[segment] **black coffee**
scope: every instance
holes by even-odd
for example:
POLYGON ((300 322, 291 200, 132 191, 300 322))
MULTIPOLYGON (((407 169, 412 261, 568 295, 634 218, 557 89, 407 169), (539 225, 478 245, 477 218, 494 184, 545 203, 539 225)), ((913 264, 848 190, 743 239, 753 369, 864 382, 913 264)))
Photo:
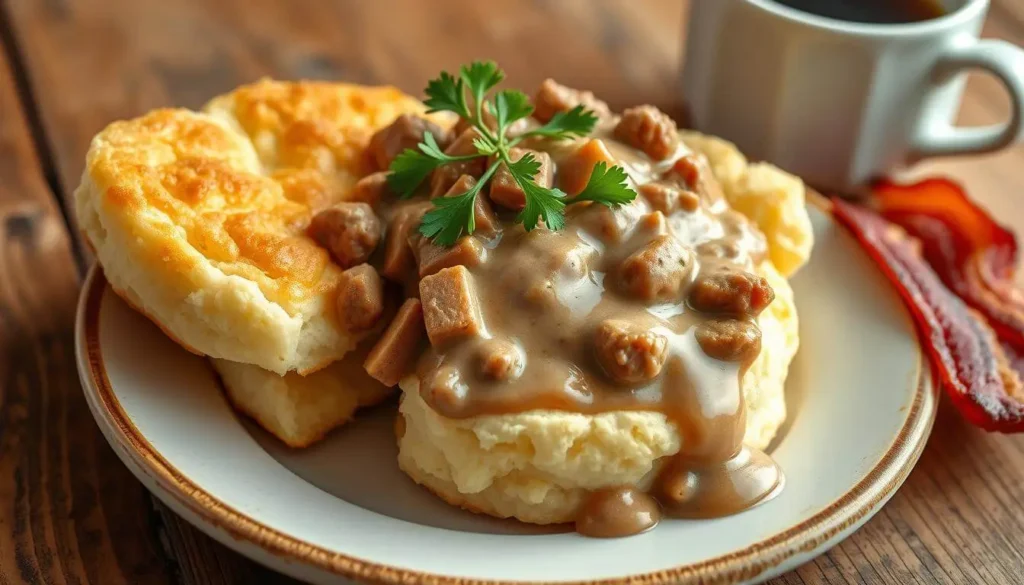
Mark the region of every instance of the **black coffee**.
POLYGON ((928 20, 942 16, 946 11, 939 0, 774 0, 779 3, 806 12, 839 20, 863 23, 891 24, 908 23, 928 20))

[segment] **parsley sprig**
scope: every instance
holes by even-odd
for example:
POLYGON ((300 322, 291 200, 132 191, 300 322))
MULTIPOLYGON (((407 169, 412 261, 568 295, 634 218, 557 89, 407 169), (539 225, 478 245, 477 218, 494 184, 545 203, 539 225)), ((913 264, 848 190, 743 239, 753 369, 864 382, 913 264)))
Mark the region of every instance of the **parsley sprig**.
POLYGON ((534 180, 542 165, 530 152, 514 161, 509 150, 524 140, 535 137, 557 140, 586 136, 593 130, 598 120, 595 114, 580 106, 556 114, 546 124, 513 138, 507 137, 507 130, 515 122, 531 115, 534 109, 528 97, 518 90, 500 90, 488 101, 487 96, 504 78, 504 73, 492 62, 474 62, 461 68, 458 77, 444 71, 426 87, 428 112, 453 112, 470 123, 480 136, 474 141, 475 154, 459 156, 444 154, 432 134, 427 133, 416 149, 406 149, 391 163, 388 185, 403 198, 411 197, 432 172, 442 165, 484 157, 495 158, 475 184, 464 193, 433 199, 434 207, 425 214, 418 230, 439 245, 452 245, 464 234, 475 232, 475 210, 477 197, 503 163, 525 195, 525 207, 516 218, 530 232, 542 221, 549 230, 564 228, 564 207, 577 202, 589 201, 614 207, 633 200, 637 194, 627 185, 627 175, 621 167, 597 163, 583 191, 571 198, 558 188, 543 187, 534 180), (484 110, 493 117, 496 128, 492 130, 484 121, 484 110))

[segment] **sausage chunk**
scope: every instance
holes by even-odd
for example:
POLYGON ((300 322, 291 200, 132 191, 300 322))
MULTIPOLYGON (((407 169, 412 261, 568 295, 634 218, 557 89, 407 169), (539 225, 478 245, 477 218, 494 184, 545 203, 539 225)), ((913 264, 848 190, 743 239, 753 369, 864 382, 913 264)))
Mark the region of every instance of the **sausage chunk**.
POLYGON ((449 247, 442 247, 435 244, 426 238, 420 237, 416 247, 417 256, 419 264, 419 274, 421 278, 431 275, 443 269, 459 265, 473 267, 482 263, 486 258, 487 250, 480 242, 478 238, 471 236, 464 236, 453 245, 449 247))
POLYGON ((521 349, 512 341, 499 339, 492 339, 482 342, 477 352, 480 365, 480 371, 482 375, 491 380, 500 381, 514 380, 520 376, 525 364, 525 357, 521 349))
POLYGON ((309 228, 309 232, 312 238, 329 251, 338 265, 347 268, 366 262, 378 244, 381 236, 381 224, 371 207, 365 203, 344 202, 322 211, 312 218, 309 228))
POLYGON ((419 289, 422 302, 427 333, 432 344, 436 347, 442 346, 453 340, 479 335, 484 332, 484 325, 472 276, 464 266, 454 266, 440 271, 421 280, 419 289))
POLYGON ((666 181, 656 181, 641 185, 638 189, 638 193, 645 198, 652 208, 665 214, 669 215, 678 210, 689 212, 695 211, 699 204, 699 199, 696 193, 666 181))
POLYGON ((701 272, 690 291, 689 302, 694 309, 704 312, 756 316, 774 300, 774 292, 765 278, 740 270, 723 270, 706 274, 701 272))
POLYGON ((450 417, 457 417, 462 409, 467 393, 468 388, 462 379, 461 372, 454 366, 447 365, 439 368, 426 377, 420 385, 420 396, 438 415, 450 417))
MULTIPOLYGON (((463 175, 468 175, 474 178, 479 178, 485 172, 487 161, 484 156, 469 160, 450 163, 437 168, 433 172, 431 178, 431 197, 443 196, 463 175)), ((472 141, 481 136, 475 128, 470 128, 462 133, 444 152, 449 155, 456 156, 474 155, 478 152, 472 141)))
POLYGON ((368 264, 361 264, 345 271, 340 278, 336 300, 336 306, 339 323, 346 329, 350 331, 362 331, 372 328, 378 321, 384 312, 384 291, 383 282, 375 269, 368 264))
POLYGON ((592 92, 573 89, 560 84, 551 79, 546 79, 541 85, 533 99, 535 110, 533 116, 541 122, 548 122, 556 113, 567 112, 578 105, 582 105, 587 109, 593 112, 600 118, 604 118, 610 115, 610 109, 606 103, 596 98, 592 92))
POLYGON ((738 261, 743 253, 742 247, 738 240, 733 238, 723 238, 699 244, 696 248, 697 255, 706 256, 734 261, 738 261))
POLYGON ((688 154, 677 160, 673 165, 670 177, 674 176, 688 189, 696 194, 705 201, 711 203, 721 200, 724 196, 721 185, 714 175, 706 158, 702 155, 688 154))
POLYGON ((643 200, 637 198, 632 201, 612 208, 597 204, 581 204, 588 205, 579 212, 579 220, 589 233, 604 242, 610 244, 617 244, 622 242, 633 233, 648 209, 643 200))
POLYGON ((420 346, 424 336, 424 327, 422 307, 419 300, 411 298, 405 301, 381 337, 369 353, 364 363, 364 368, 370 376, 387 386, 395 386, 405 375, 411 371, 420 352, 420 346))
MULTIPOLYGON (((490 184, 489 196, 492 202, 508 209, 519 210, 525 208, 525 194, 505 165, 503 163, 495 173, 490 184)), ((540 169, 533 179, 535 183, 545 188, 549 188, 553 185, 554 167, 550 154, 533 150, 521 148, 512 148, 509 154, 513 162, 519 160, 529 152, 540 164, 540 169)))
POLYGON ((595 349, 597 360, 610 378, 618 383, 633 384, 651 381, 659 375, 666 360, 668 343, 665 337, 650 331, 630 321, 610 319, 602 322, 595 331, 595 349))
POLYGON ((708 356, 718 360, 732 362, 750 363, 759 355, 761 348, 761 332, 757 325, 750 321, 731 319, 712 319, 699 324, 695 331, 695 337, 699 345, 708 356))
POLYGON ((667 234, 655 237, 645 246, 628 257, 620 267, 621 284, 627 293, 637 298, 648 301, 671 301, 679 298, 681 290, 688 278, 695 262, 692 255, 677 238, 667 234))
POLYGON ((416 149, 416 145, 423 141, 423 136, 428 132, 432 133, 440 148, 449 142, 449 135, 436 124, 424 118, 410 114, 403 114, 395 119, 391 124, 380 129, 370 139, 369 155, 377 170, 384 170, 391 166, 391 162, 403 151, 407 149, 416 149))
POLYGON ((373 162, 378 170, 385 170, 400 153, 406 149, 416 149, 417 145, 423 140, 425 133, 431 133, 442 149, 448 143, 448 136, 446 132, 429 120, 410 114, 402 114, 393 123, 374 134, 370 141, 368 151, 373 162))
POLYGON ((409 206, 398 211, 395 215, 390 224, 385 245, 381 274, 394 282, 403 283, 414 264, 414 255, 409 243, 410 236, 414 233, 423 215, 429 208, 430 204, 422 204, 409 206))
POLYGON ((615 137, 630 145, 643 151, 654 160, 663 160, 671 156, 677 150, 678 140, 676 124, 670 117, 653 106, 645 105, 625 110, 613 133, 615 137))
POLYGON ((347 197, 347 201, 365 203, 373 207, 377 205, 383 198, 390 193, 387 183, 388 172, 384 171, 380 171, 364 177, 357 182, 347 197))
POLYGON ((599 139, 591 139, 567 157, 566 161, 559 165, 559 179, 560 187, 570 196, 579 194, 586 187, 596 163, 605 162, 609 167, 615 165, 616 161, 603 141, 599 139))

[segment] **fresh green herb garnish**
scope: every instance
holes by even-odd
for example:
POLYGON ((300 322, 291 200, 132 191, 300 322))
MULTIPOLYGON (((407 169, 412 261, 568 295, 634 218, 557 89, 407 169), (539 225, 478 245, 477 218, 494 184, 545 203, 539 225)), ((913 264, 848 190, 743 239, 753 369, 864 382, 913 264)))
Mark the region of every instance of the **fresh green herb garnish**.
POLYGON ((512 139, 506 136, 508 128, 515 122, 529 116, 534 110, 527 95, 517 90, 498 91, 492 100, 487 99, 488 93, 504 79, 504 73, 492 62, 475 62, 461 68, 458 78, 446 72, 428 83, 425 102, 431 112, 452 112, 469 122, 480 135, 474 142, 477 154, 453 157, 442 152, 434 137, 428 132, 416 150, 407 148, 391 163, 388 184, 403 198, 410 197, 435 169, 446 164, 483 157, 496 158, 473 187, 461 194, 433 199, 434 208, 425 214, 419 229, 422 234, 440 245, 452 245, 464 234, 475 232, 475 214, 476 198, 503 163, 525 195, 526 206, 516 218, 528 231, 534 229, 541 220, 548 229, 557 230, 564 227, 564 207, 584 200, 615 207, 633 200, 637 195, 627 184, 627 175, 621 167, 599 163, 595 166, 584 191, 569 199, 562 190, 540 186, 534 179, 540 169, 540 163, 529 153, 513 162, 509 150, 526 138, 539 137, 556 140, 587 136, 597 123, 597 116, 582 106, 557 114, 546 124, 512 139), (494 118, 496 127, 493 131, 484 122, 484 110, 494 118))
POLYGON ((623 168, 619 166, 609 166, 604 162, 598 162, 594 167, 585 187, 581 192, 566 202, 566 204, 584 201, 592 201, 600 203, 622 204, 630 201, 637 195, 631 189, 621 187, 626 183, 627 175, 623 168))
POLYGON ((433 170, 445 164, 477 158, 481 155, 451 156, 443 153, 432 134, 428 132, 424 136, 424 140, 418 146, 420 153, 408 148, 399 154, 391 164, 388 179, 389 186, 403 198, 410 197, 424 180, 428 177, 433 170))

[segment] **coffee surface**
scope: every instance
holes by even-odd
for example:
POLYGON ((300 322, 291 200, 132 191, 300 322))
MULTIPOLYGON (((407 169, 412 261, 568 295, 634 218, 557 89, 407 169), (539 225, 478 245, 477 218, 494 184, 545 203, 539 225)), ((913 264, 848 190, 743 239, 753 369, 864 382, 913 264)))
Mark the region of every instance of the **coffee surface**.
POLYGON ((937 0, 775 0, 780 4, 788 6, 805 12, 838 20, 862 23, 887 24, 902 24, 930 20, 944 15, 948 10, 937 0))

